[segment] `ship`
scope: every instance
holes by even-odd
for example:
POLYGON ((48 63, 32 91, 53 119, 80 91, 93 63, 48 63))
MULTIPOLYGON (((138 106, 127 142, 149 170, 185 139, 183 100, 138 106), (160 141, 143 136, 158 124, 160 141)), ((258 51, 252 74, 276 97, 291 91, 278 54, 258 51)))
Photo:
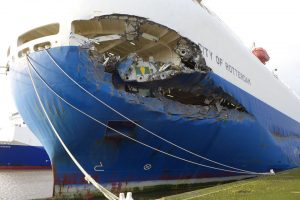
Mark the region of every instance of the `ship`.
POLYGON ((146 0, 142 1, 132 0, 91 0, 74 2, 80 9, 64 11, 64 18, 53 20, 20 34, 8 49, 8 65, 12 91, 17 108, 30 129, 42 143, 50 158, 54 177, 53 196, 58 197, 86 198, 100 194, 95 185, 100 184, 104 188, 116 194, 122 191, 145 191, 163 187, 233 180, 262 175, 294 168, 300 166, 300 121, 299 98, 253 54, 223 22, 219 17, 198 0, 146 0))
POLYGON ((51 163, 49 158, 47 154, 42 145, 29 129, 23 121, 18 113, 14 113, 10 118, 12 124, 8 127, 0 128, 0 170, 30 170, 51 169, 51 163))

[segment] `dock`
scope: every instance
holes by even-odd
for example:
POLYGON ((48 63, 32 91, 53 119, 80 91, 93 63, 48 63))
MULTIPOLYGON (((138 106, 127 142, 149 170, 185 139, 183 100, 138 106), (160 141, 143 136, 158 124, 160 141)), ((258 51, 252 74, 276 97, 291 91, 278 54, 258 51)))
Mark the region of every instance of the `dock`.
POLYGON ((209 200, 246 200, 293 200, 300 199, 300 168, 298 168, 271 175, 263 176, 225 184, 203 189, 201 189, 177 195, 164 197, 159 200, 198 200, 202 199, 209 200))

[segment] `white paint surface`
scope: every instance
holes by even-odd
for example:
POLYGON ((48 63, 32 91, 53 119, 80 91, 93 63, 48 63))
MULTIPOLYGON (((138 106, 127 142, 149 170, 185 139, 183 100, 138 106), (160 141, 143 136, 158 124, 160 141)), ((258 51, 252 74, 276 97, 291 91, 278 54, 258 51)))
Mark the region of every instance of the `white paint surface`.
MULTIPOLYGON (((229 1, 203 0, 204 4, 208 6, 230 27, 237 33, 247 47, 251 48, 252 42, 256 42, 257 46, 263 46, 269 53, 271 60, 268 65, 269 69, 278 68, 279 77, 287 83, 300 94, 300 80, 298 77, 300 73, 300 57, 297 55, 300 50, 300 24, 296 22, 300 15, 299 11, 300 5, 299 1, 289 0, 276 2, 267 0, 261 1, 257 0, 249 1, 227 0, 229 1)), ((78 13, 84 10, 89 10, 93 4, 87 4, 87 1, 75 1, 67 0, 63 1, 55 0, 46 2, 44 1, 33 0, 23 1, 12 0, 3 2, 0 9, 0 21, 3 28, 0 36, 0 64, 4 65, 6 62, 5 56, 8 45, 15 40, 17 35, 31 28, 39 26, 46 23, 55 21, 62 16, 67 16, 73 12, 78 13)), ((14 108, 5 76, 0 76, 0 128, 5 122, 9 114, 14 108)), ((184 5, 189 4, 187 0, 183 0, 186 4, 178 6, 183 10, 171 15, 178 19, 178 23, 187 23, 181 20, 185 14, 189 12, 189 8, 184 5)), ((160 7, 167 10, 169 6, 168 1, 159 1, 160 7)), ((144 0, 143 4, 152 4, 155 2, 148 0, 144 0)), ((167 11, 159 16, 169 17, 167 11)), ((127 6, 123 6, 124 9, 134 9, 127 6)), ((118 1, 120 6, 123 1, 118 1)), ((109 1, 101 1, 107 4, 109 1)), ((173 7, 176 1, 172 1, 173 7)), ((135 3, 142 2, 135 0, 135 3)), ((137 7, 143 7, 142 4, 137 7)), ((194 21, 198 19, 190 19, 194 21)))

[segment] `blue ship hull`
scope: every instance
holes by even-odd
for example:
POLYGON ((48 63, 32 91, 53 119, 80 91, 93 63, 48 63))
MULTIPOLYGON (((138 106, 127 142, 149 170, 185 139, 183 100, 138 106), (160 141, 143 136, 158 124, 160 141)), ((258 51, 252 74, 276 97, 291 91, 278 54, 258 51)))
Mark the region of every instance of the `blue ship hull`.
MULTIPOLYGON (((32 77, 47 113, 55 128, 66 145, 82 166, 95 180, 114 191, 166 184, 194 183, 203 181, 233 179, 249 174, 231 172, 229 168, 213 163, 181 150, 150 134, 122 117, 93 98, 75 84, 56 66, 55 62, 71 77, 75 80, 84 88, 110 106, 142 126, 173 143, 197 154, 226 165, 245 170, 260 173, 268 172, 272 169, 279 171, 299 166, 300 139, 294 136, 300 126, 297 122, 226 81, 212 72, 208 73, 205 77, 199 73, 180 75, 174 80, 180 82, 194 81, 202 84, 207 80, 231 95, 246 108, 248 112, 240 112, 233 109, 221 114, 213 111, 204 115, 198 112, 200 108, 190 105, 184 105, 165 98, 160 99, 144 97, 116 89, 119 81, 111 73, 107 73, 101 65, 91 59, 87 50, 71 46, 65 46, 47 50, 56 62, 52 61, 46 50, 29 54, 29 60, 38 74, 32 70, 32 77), (127 135, 127 138, 111 130, 88 117, 64 102, 59 97, 64 99, 75 107, 103 123, 127 135), (172 157, 147 147, 128 138, 129 137, 160 150, 176 156, 172 157), (211 166, 211 168, 203 167, 198 164, 211 166), (193 162, 187 162, 176 157, 182 158, 193 162), (58 94, 53 93, 46 84, 58 94), (219 170, 213 168, 221 168, 227 170, 219 170)), ((64 192, 71 192, 73 187, 88 192, 90 188, 77 168, 62 147, 50 126, 40 105, 28 72, 29 63, 24 59, 22 63, 11 67, 11 73, 13 93, 18 109, 24 120, 43 145, 50 157, 53 167, 55 182, 55 196, 64 195, 64 192)))
POLYGON ((49 158, 46 152, 43 147, 27 146, 23 145, 1 144, 0 145, 0 168, 1 170, 5 169, 9 170, 20 169, 50 169, 51 167, 51 163, 49 158))

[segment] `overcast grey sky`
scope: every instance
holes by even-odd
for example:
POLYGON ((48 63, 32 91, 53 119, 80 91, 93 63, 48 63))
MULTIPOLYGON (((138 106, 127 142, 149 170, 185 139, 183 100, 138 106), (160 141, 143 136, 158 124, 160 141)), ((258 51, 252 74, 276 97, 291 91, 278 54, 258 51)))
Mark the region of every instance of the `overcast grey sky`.
POLYGON ((297 22, 300 18, 300 2, 295 0, 276 1, 266 0, 253 0, 249 1, 229 0, 224 1, 218 0, 203 0, 204 3, 214 12, 239 36, 246 46, 250 48, 254 41, 257 46, 263 46, 267 51, 271 58, 267 66, 272 69, 277 68, 279 77, 300 95, 300 92, 300 40, 300 23, 297 22))
MULTIPOLYGON (((295 0, 276 1, 266 0, 253 0, 249 1, 233 0, 203 0, 203 3, 219 16, 241 39, 247 47, 251 48, 253 41, 258 46, 264 47, 268 52, 271 58, 267 66, 272 69, 277 68, 279 77, 300 95, 300 54, 300 24, 298 21, 300 18, 300 2, 295 0)), ((1 26, 0 39, 0 64, 4 65, 6 62, 5 58, 6 52, 10 42, 21 32, 32 26, 40 26, 39 22, 44 18, 50 17, 56 14, 57 9, 68 8, 68 4, 76 4, 76 0, 54 0, 50 1, 30 0, 23 1, 15 0, 11 0, 2 2, 0 10, 0 22, 1 26)), ((0 127, 5 124, 10 113, 14 111, 14 105, 10 96, 9 85, 6 80, 7 76, 0 76, 0 86, 1 90, 0 97, 1 101, 0 106, 0 127)))

